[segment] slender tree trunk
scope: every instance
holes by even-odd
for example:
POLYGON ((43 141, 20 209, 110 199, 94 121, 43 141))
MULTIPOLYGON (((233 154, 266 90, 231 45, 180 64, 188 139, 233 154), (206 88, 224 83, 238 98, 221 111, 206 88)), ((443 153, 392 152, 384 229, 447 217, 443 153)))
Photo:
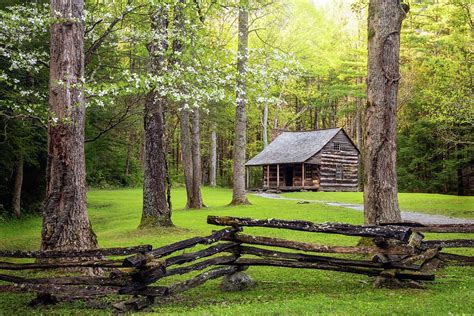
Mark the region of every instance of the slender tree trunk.
POLYGON ((295 122, 297 132, 302 130, 302 120, 300 112, 301 110, 301 103, 296 95, 295 96, 295 111, 296 117, 297 115, 295 122))
POLYGON ((278 127, 278 117, 279 109, 279 105, 276 105, 275 110, 275 112, 273 122, 273 129, 277 129, 278 127))
POLYGON ((12 209, 17 219, 21 217, 21 200, 22 186, 23 178, 24 164, 24 160, 22 156, 21 155, 15 165, 15 178, 13 194, 12 201, 12 209))
POLYGON ((194 208, 198 209, 203 207, 202 194, 201 195, 202 175, 201 153, 200 146, 200 116, 199 109, 195 108, 191 113, 191 137, 192 142, 191 146, 192 158, 192 166, 193 170, 192 175, 192 179, 193 205, 190 205, 190 208, 194 208))
POLYGON ((321 121, 322 129, 324 129, 328 128, 327 119, 327 110, 325 109, 321 111, 321 121))
POLYGON ((247 82, 246 84, 248 53, 248 27, 249 17, 247 0, 241 0, 239 4, 238 31, 238 45, 237 68, 236 95, 235 130, 235 135, 233 151, 233 196, 231 204, 235 205, 244 204, 249 204, 246 196, 245 181, 246 138, 247 119, 246 114, 247 98, 247 82))
POLYGON ((191 151, 192 149, 190 131, 190 127, 189 110, 183 108, 180 112, 180 137, 182 158, 182 162, 184 174, 186 191, 187 195, 187 199, 186 208, 191 208, 195 204, 194 200, 193 187, 193 160, 191 151))
POLYGON ((97 248, 98 244, 87 214, 86 199, 84 146, 84 123, 85 109, 83 85, 84 71, 84 5, 83 0, 51 0, 51 12, 55 20, 50 27, 50 61, 49 84, 49 102, 50 118, 48 126, 48 157, 46 175, 46 194, 44 206, 41 250, 79 250, 97 248))
POLYGON ((317 106, 314 110, 314 122, 313 129, 317 130, 318 128, 319 130, 319 118, 320 108, 318 107, 317 106))
MULTIPOLYGON (((194 123, 195 117, 193 116, 190 125, 190 111, 183 103, 180 112, 180 132, 181 148, 183 167, 187 197, 186 208, 202 208, 202 200, 200 191, 200 187, 202 179, 201 163, 199 137, 199 112, 197 115, 197 124, 194 123), (193 156, 197 153, 198 157, 193 156), (190 135, 190 128, 192 130, 190 135), (198 143, 195 144, 196 139, 198 143), (196 135, 193 133, 196 131, 196 135)), ((184 43, 182 38, 186 32, 185 27, 186 22, 184 14, 185 0, 178 0, 174 5, 174 32, 176 37, 173 41, 173 56, 175 57, 184 51, 184 43)), ((178 58, 173 58, 170 63, 177 64, 180 62, 178 58)))
MULTIPOLYGON (((143 208, 140 228, 150 227, 173 226, 171 218, 171 207, 167 198, 168 181, 167 172, 164 112, 164 100, 154 89, 147 94, 145 102, 144 118, 145 148, 143 199, 143 208)), ((150 58, 149 63, 150 71, 155 74, 160 72, 164 62, 163 52, 167 47, 166 39, 159 41, 154 40, 148 45, 148 49, 150 58)), ((151 25, 153 32, 163 38, 165 36, 168 25, 167 13, 165 8, 160 8, 151 14, 151 25)))
POLYGON ((265 61, 265 68, 266 74, 264 80, 264 86, 263 90, 264 98, 264 107, 263 112, 262 127, 262 137, 264 148, 268 146, 268 122, 269 108, 267 100, 269 86, 267 77, 268 71, 268 56, 266 56, 265 61))
POLYGON ((126 158, 124 176, 127 181, 129 174, 130 164, 132 151, 133 141, 133 132, 130 132, 127 146, 127 154, 126 158))
POLYGON ((211 145, 210 156, 211 154, 210 161, 210 185, 211 187, 215 187, 217 183, 216 184, 217 172, 217 134, 214 125, 211 134, 211 145))
POLYGON ((465 195, 465 191, 463 172, 463 167, 464 167, 462 162, 464 157, 463 156, 463 146, 459 144, 457 144, 455 149, 455 153, 457 157, 458 161, 457 172, 457 193, 460 197, 461 196, 465 195))
POLYGON ((262 126, 263 124, 262 136, 264 148, 268 146, 268 116, 269 108, 268 110, 268 105, 265 101, 265 103, 263 111, 263 119, 262 126))
POLYGON ((337 126, 337 106, 338 100, 334 100, 332 101, 331 122, 331 128, 336 128, 337 126))
POLYGON ((398 0, 370 0, 369 5, 368 30, 368 70, 367 105, 365 113, 364 168, 364 211, 366 224, 376 224, 384 222, 396 222, 401 220, 397 194, 396 153, 396 115, 398 84, 400 78, 399 69, 400 33, 402 22, 409 8, 398 0))

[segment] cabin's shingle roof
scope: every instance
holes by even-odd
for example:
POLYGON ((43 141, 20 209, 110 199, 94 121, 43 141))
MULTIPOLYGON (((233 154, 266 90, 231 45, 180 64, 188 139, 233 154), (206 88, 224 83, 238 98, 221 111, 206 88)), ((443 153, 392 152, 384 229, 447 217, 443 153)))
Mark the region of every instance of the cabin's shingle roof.
POLYGON ((270 164, 301 163, 306 161, 317 153, 342 129, 340 128, 335 128, 334 129, 330 129, 300 132, 284 132, 281 134, 262 151, 246 163, 247 166, 252 166, 270 164))

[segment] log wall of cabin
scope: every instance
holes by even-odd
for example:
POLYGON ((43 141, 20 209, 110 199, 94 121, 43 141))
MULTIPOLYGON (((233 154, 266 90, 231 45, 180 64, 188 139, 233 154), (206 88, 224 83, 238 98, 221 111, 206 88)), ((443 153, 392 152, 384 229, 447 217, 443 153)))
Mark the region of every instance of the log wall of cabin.
POLYGON ((357 191, 358 187, 358 178, 359 154, 357 150, 344 132, 340 131, 331 141, 326 144, 320 152, 309 160, 307 161, 320 164, 320 171, 321 175, 320 182, 320 191, 357 191), (338 164, 342 170, 342 179, 338 179, 336 176, 336 171, 338 164), (339 144, 339 150, 335 149, 335 143, 339 144))

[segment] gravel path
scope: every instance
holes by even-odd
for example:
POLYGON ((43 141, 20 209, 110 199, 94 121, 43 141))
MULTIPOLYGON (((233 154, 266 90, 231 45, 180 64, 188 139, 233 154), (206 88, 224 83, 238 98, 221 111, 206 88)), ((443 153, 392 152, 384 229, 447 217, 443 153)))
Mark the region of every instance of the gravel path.
MULTIPOLYGON (((474 224, 474 220, 438 215, 407 211, 402 211, 401 214, 403 220, 413 222, 418 222, 424 224, 474 224)), ((332 202, 313 200, 301 199, 285 197, 281 195, 273 193, 254 193, 254 195, 261 197, 272 199, 277 199, 299 201, 313 203, 322 203, 327 205, 347 208, 359 211, 363 211, 363 205, 359 204, 355 204, 332 202)))

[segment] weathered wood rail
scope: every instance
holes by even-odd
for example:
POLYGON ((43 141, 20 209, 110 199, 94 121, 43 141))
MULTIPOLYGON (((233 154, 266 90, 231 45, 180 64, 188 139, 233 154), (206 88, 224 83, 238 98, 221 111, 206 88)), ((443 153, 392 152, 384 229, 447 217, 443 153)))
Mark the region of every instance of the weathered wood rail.
POLYGON ((165 297, 179 293, 203 284, 209 280, 232 274, 253 266, 265 266, 324 270, 365 275, 376 278, 375 284, 391 284, 405 280, 413 282, 434 280, 436 268, 441 264, 474 265, 474 257, 440 252, 442 248, 474 247, 473 239, 424 240, 423 232, 449 233, 474 233, 474 225, 423 225, 416 223, 401 223, 373 226, 365 226, 335 223, 315 223, 304 221, 208 216, 208 223, 226 227, 205 237, 193 237, 154 249, 150 245, 77 251, 14 251, 0 250, 0 257, 15 258, 15 262, 0 261, 0 270, 12 271, 8 274, 0 273, 0 292, 19 293, 32 292, 38 294, 35 303, 52 303, 62 300, 91 298, 112 295, 122 295, 130 297, 113 305, 120 310, 141 309, 153 303, 155 298, 165 297), (368 246, 324 245, 264 236, 255 236, 242 233, 244 227, 259 227, 296 230, 311 233, 325 233, 359 237, 372 237, 373 245, 368 246), (159 281, 170 276, 184 275, 201 270, 200 274, 167 286, 158 285, 159 281), (30 271, 53 271, 52 277, 25 277, 10 273, 21 270, 30 271), (98 275, 86 276, 60 276, 62 271, 72 271, 94 271, 98 275), (18 262, 19 258, 36 259, 36 262, 18 262), (359 255, 371 255, 370 260, 361 260, 359 255), (184 252, 198 245, 202 245, 197 251, 184 252))

